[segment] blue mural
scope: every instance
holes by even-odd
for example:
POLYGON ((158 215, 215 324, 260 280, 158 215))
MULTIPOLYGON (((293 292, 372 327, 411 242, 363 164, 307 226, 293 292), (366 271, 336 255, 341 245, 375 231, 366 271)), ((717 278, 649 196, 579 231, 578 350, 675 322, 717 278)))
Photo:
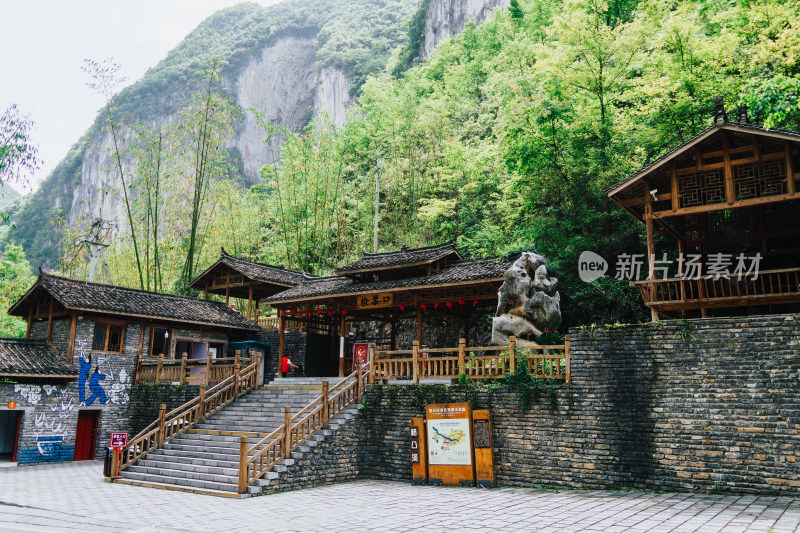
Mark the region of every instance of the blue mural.
POLYGON ((89 376, 92 365, 92 358, 91 353, 87 354, 82 351, 80 358, 80 368, 78 380, 79 400, 87 406, 91 406, 98 397, 101 404, 106 404, 108 400, 105 392, 100 383, 106 378, 106 374, 99 373, 99 365, 95 366, 94 372, 89 376), (87 382, 88 380, 88 388, 92 395, 87 398, 86 395, 87 382))

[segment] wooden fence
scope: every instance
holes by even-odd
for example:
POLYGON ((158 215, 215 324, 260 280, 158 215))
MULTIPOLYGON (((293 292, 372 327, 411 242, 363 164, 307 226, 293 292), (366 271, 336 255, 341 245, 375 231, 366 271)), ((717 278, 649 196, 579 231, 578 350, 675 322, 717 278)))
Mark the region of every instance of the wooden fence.
POLYGON ((234 368, 233 374, 207 390, 202 386, 198 396, 167 413, 165 404, 160 405, 159 418, 130 440, 127 446, 123 449, 119 469, 123 470, 152 451, 160 447, 166 442, 186 431, 223 407, 258 386, 259 369, 261 365, 261 357, 257 354, 254 362, 242 369, 238 363, 234 368))
POLYGON ((321 395, 292 416, 290 407, 284 407, 284 421, 283 425, 250 447, 247 436, 240 437, 240 446, 238 492, 243 494, 249 485, 253 484, 275 466, 281 459, 289 457, 291 452, 305 440, 309 438, 318 430, 326 427, 329 420, 350 405, 359 401, 367 383, 368 374, 362 364, 360 368, 329 389, 328 382, 323 382, 321 395))
POLYGON ((177 360, 161 356, 157 358, 145 359, 139 363, 136 373, 136 383, 144 382, 159 383, 171 383, 201 385, 209 386, 226 380, 234 375, 236 367, 252 362, 252 357, 241 357, 241 351, 237 350, 234 357, 219 358, 213 359, 210 354, 204 359, 188 359, 188 353, 183 353, 181 359, 177 360))
POLYGON ((416 383, 427 378, 456 379, 465 374, 469 379, 484 379, 499 378, 508 373, 514 373, 519 365, 525 365, 529 373, 534 377, 570 381, 569 336, 565 336, 564 345, 544 345, 517 347, 514 337, 510 337, 510 345, 504 346, 466 347, 466 339, 460 339, 458 348, 420 348, 415 340, 412 350, 379 351, 371 347, 369 372, 370 380, 409 379, 416 383))
MULTIPOLYGON (((331 330, 331 325, 330 321, 316 317, 304 318, 292 318, 286 317, 284 320, 284 330, 328 334, 331 330)), ((279 317, 276 315, 267 315, 258 317, 256 323, 264 331, 279 331, 279 317)))

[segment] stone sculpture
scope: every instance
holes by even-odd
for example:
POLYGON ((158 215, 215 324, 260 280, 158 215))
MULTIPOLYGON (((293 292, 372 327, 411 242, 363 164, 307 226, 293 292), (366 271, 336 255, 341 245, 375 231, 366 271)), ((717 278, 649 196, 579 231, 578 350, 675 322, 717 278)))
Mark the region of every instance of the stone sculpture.
POLYGON ((504 274, 504 282, 498 293, 498 305, 492 328, 492 342, 496 345, 508 345, 510 336, 516 336, 518 346, 537 346, 536 339, 545 329, 554 330, 561 324, 560 295, 557 291, 558 280, 547 276, 546 260, 542 256, 532 252, 524 252, 504 274))

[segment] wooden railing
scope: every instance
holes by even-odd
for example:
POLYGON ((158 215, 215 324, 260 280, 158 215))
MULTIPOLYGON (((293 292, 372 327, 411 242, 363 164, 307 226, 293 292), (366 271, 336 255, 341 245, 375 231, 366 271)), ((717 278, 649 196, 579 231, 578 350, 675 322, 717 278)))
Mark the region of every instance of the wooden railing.
POLYGON ((188 354, 184 353, 180 360, 161 357, 144 359, 139 363, 136 374, 136 382, 192 384, 206 386, 224 381, 234 375, 237 365, 250 363, 253 358, 241 356, 241 352, 237 350, 234 357, 212 359, 210 355, 203 359, 188 359, 188 354))
POLYGON ((800 268, 760 271, 754 280, 752 273, 748 275, 722 275, 718 277, 705 276, 697 278, 672 278, 634 281, 630 284, 639 288, 646 305, 661 310, 669 310, 720 307, 732 307, 778 303, 787 303, 800 301, 800 268))
POLYGON ((251 446, 248 445, 248 438, 244 436, 240 437, 240 454, 238 490, 241 494, 247 490, 247 486, 253 484, 275 466, 281 459, 288 458, 293 450, 320 429, 325 428, 329 420, 350 405, 359 401, 367 383, 368 374, 362 364, 359 369, 329 389, 327 381, 323 382, 321 395, 292 416, 290 407, 284 407, 284 424, 274 431, 251 446))
POLYGON ((370 364, 370 380, 410 379, 417 383, 422 379, 431 378, 456 379, 465 374, 470 379, 484 379, 499 378, 508 373, 514 373, 519 365, 525 365, 532 376, 540 378, 569 380, 569 336, 566 336, 564 345, 542 345, 518 347, 512 336, 508 346, 466 347, 466 339, 460 339, 458 348, 419 348, 416 340, 411 350, 378 351, 371 347, 370 364))
POLYGON ((198 396, 167 413, 165 404, 160 405, 159 418, 133 437, 122 451, 119 469, 123 470, 173 438, 179 435, 244 394, 258 386, 258 377, 261 359, 258 354, 253 363, 243 368, 237 365, 234 369, 233 374, 208 390, 202 387, 198 396))
MULTIPOLYGON (((325 320, 312 317, 308 319, 284 318, 284 325, 285 331, 297 331, 317 333, 329 333, 331 329, 331 323, 325 320)), ((258 317, 256 323, 263 331, 278 331, 279 327, 279 317, 276 315, 267 315, 258 317)))

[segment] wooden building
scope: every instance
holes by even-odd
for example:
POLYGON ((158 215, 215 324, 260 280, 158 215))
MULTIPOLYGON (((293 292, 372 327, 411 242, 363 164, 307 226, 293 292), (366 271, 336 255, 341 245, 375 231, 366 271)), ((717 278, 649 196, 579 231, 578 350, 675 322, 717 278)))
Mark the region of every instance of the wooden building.
POLYGON ((461 317, 466 331, 470 316, 479 308, 493 311, 497 304, 497 292, 511 263, 492 259, 466 260, 458 253, 454 241, 440 245, 411 249, 407 247, 384 253, 365 253, 359 261, 338 268, 333 276, 306 279, 300 284, 261 301, 277 308, 279 317, 279 359, 284 355, 284 335, 287 321, 317 323, 321 321, 329 323, 331 334, 339 332, 338 354, 334 353, 332 359, 338 358, 338 371, 341 376, 344 372, 344 342, 347 323, 383 321, 391 325, 391 349, 395 348, 397 323, 402 320, 415 320, 419 345, 423 345, 422 330, 423 319, 435 316, 461 317))
MULTIPOLYGON (((128 430, 128 404, 130 393, 143 361, 177 357, 186 352, 188 358, 203 360, 198 372, 206 371, 208 360, 225 356, 229 342, 248 339, 258 332, 258 327, 222 303, 69 279, 41 272, 38 279, 22 298, 10 308, 9 314, 27 319, 27 340, 0 342, 0 360, 15 354, 37 364, 55 368, 49 361, 57 360, 61 380, 70 383, 53 383, 19 373, 15 376, 6 376, 0 388, 3 405, 10 406, 22 413, 20 420, 21 462, 33 462, 90 459, 107 444, 109 432, 128 430)), ((55 379, 51 371, 47 379, 55 379)))
POLYGON ((713 125, 607 191, 607 195, 645 224, 647 239, 647 279, 634 281, 655 320, 662 314, 698 314, 706 317, 712 309, 748 308, 757 307, 759 312, 789 311, 800 302, 800 162, 798 155, 800 132, 765 128, 749 121, 745 109, 739 109, 736 121, 730 120, 718 98, 713 125), (677 266, 672 271, 664 269, 669 263, 677 266), (663 241, 670 244, 664 250, 658 247, 663 241))
POLYGON ((203 292, 204 298, 208 298, 208 294, 217 294, 225 297, 225 304, 230 305, 230 298, 235 298, 247 300, 246 313, 247 320, 259 321, 259 301, 297 285, 308 279, 316 277, 302 272, 271 265, 246 260, 229 255, 223 248, 219 259, 191 282, 189 287, 203 292))

